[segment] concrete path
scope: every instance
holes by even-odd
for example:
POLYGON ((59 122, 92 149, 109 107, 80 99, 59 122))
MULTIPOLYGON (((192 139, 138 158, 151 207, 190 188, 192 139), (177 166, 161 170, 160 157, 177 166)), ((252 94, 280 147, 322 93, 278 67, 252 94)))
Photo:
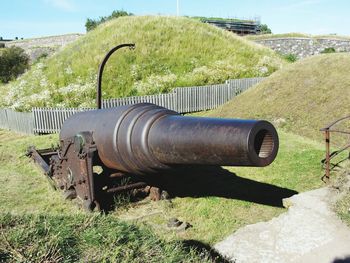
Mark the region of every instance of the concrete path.
POLYGON ((284 200, 285 206, 290 208, 287 212, 267 222, 263 222, 241 228, 232 235, 215 245, 215 249, 222 255, 228 259, 238 263, 271 262, 307 262, 324 263, 334 262, 338 263, 343 262, 350 262, 350 229, 344 224, 338 218, 331 208, 335 193, 330 188, 323 188, 296 195, 284 200))

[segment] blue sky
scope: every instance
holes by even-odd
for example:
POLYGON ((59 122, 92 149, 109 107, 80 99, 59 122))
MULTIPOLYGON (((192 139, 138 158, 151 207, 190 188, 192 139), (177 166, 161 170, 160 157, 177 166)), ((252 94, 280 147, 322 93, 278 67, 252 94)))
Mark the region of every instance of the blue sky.
MULTIPOLYGON (((176 0, 106 0, 102 1, 94 0, 0 0, 0 36, 5 38, 24 37, 24 38, 77 32, 82 33, 86 31, 84 25, 87 18, 96 18, 110 14, 114 10, 122 9, 137 15, 156 14, 167 15, 176 15, 176 0)), ((178 0, 180 5, 180 15, 197 16, 212 16, 230 18, 236 17, 241 18, 252 18, 259 17, 262 23, 268 24, 274 33, 299 32, 311 34, 327 34, 350 35, 350 0, 344 0, 259 0, 254 0, 178 0)))

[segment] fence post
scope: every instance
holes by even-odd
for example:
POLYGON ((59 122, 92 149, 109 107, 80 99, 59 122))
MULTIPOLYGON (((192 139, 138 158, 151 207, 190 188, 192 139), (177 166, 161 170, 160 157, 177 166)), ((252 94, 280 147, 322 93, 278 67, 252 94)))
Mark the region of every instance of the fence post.
POLYGON ((6 129, 10 129, 9 121, 8 114, 8 109, 4 109, 5 127, 6 129))
POLYGON ((326 151, 326 174, 325 176, 328 181, 330 177, 330 133, 329 129, 326 129, 325 131, 325 135, 326 151))

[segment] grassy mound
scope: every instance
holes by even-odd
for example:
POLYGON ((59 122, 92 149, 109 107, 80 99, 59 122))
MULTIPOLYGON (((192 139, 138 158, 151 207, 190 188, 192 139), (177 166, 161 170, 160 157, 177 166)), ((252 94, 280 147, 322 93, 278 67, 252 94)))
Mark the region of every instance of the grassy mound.
POLYGON ((350 106, 349 102, 350 94, 350 54, 344 53, 340 54, 327 54, 311 57, 289 65, 283 69, 273 74, 268 78, 253 88, 233 99, 233 100, 208 114, 212 116, 247 118, 264 118, 270 120, 286 130, 304 136, 314 139, 321 140, 323 135, 318 130, 332 121, 350 113, 350 106))
POLYGON ((64 107, 89 106, 94 105, 95 87, 98 66, 106 52, 117 44, 134 42, 136 46, 136 51, 122 50, 112 56, 106 67, 103 82, 104 98, 146 94, 163 93, 169 91, 172 87, 183 86, 202 85, 212 83, 219 83, 231 78, 266 76, 280 68, 285 62, 271 50, 255 44, 233 34, 207 24, 188 18, 149 16, 134 16, 120 18, 106 22, 68 46, 54 56, 36 64, 25 74, 16 81, 1 88, 0 105, 24 110, 29 109, 33 106, 59 106, 64 107))

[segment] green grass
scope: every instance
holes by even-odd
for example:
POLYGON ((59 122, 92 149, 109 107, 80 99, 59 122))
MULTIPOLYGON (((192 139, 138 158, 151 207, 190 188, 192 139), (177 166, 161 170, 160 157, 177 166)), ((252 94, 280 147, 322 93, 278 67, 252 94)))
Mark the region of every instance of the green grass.
POLYGON ((350 192, 349 192, 342 198, 337 203, 335 209, 337 213, 344 223, 345 222, 349 227, 350 225, 350 192))
POLYGON ((58 136, 54 135, 42 136, 23 136, 18 134, 0 130, 0 182, 1 186, 0 191, 0 262, 130 262, 214 262, 216 257, 205 244, 195 246, 179 241, 166 242, 153 234, 149 227, 123 222, 113 215, 88 214, 81 210, 71 202, 64 201, 60 192, 52 189, 40 170, 24 155, 28 145, 34 144, 38 147, 49 147, 52 143, 56 143, 58 136))
POLYGON ((301 33, 293 33, 271 34, 251 35, 244 36, 244 38, 251 40, 260 40, 278 38, 314 38, 312 39, 325 38, 335 39, 344 40, 350 40, 350 36, 327 35, 312 35, 301 33))
POLYGON ((6 212, 12 212, 17 214, 26 213, 48 212, 52 211, 54 206, 54 211, 59 213, 63 212, 70 213, 76 213, 76 209, 71 203, 63 201, 59 193, 52 190, 47 181, 42 175, 40 170, 35 166, 32 165, 30 161, 25 155, 27 147, 35 144, 38 148, 51 145, 58 142, 58 136, 54 135, 36 137, 32 136, 25 136, 0 130, 0 161, 1 165, 0 174, 0 185, 7 185, 0 190, 1 211, 6 212))
POLYGON ((132 225, 108 216, 98 215, 74 215, 22 215, 0 214, 0 262, 136 262, 214 262, 216 258, 211 258, 208 251, 202 250, 201 254, 193 248, 187 247, 182 242, 168 242, 160 240, 149 228, 132 225))
POLYGON ((345 222, 349 227, 350 225, 350 171, 350 163, 349 152, 345 152, 342 159, 347 159, 347 161, 341 164, 343 169, 338 169, 337 173, 338 175, 334 181, 333 184, 334 187, 337 188, 340 193, 340 197, 337 201, 334 207, 334 209, 342 221, 345 222))
MULTIPOLYGON (((319 129, 339 118, 346 116, 350 111, 349 96, 350 98, 350 76, 348 73, 350 70, 350 54, 343 53, 339 54, 325 54, 311 57, 294 63, 287 66, 283 69, 274 73, 268 78, 252 88, 217 109, 207 113, 210 116, 245 118, 263 118, 272 121, 278 126, 290 132, 319 141, 323 141, 323 136, 319 129)), ((335 145, 344 143, 349 138, 336 136, 331 138, 335 145)), ((348 129, 346 121, 343 128, 348 129)))
POLYGON ((53 56, 33 65, 32 69, 17 80, 1 88, 0 106, 10 107, 22 110, 27 110, 34 106, 42 106, 83 107, 94 105, 96 77, 98 66, 106 52, 116 45, 123 43, 136 43, 135 51, 122 50, 112 56, 106 67, 103 82, 103 97, 108 98, 135 95, 161 93, 167 92, 174 87, 189 86, 219 83, 231 78, 266 76, 280 68, 286 63, 282 58, 271 50, 244 39, 231 33, 210 25, 189 18, 177 17, 147 16, 129 16, 116 19, 105 23, 68 45, 64 49, 53 56))
MULTIPOLYGON (((145 201, 128 205, 119 209, 108 215, 109 220, 124 220, 129 224, 146 225, 152 228, 157 235, 171 243, 180 240, 195 240, 204 244, 213 244, 239 228, 245 225, 267 220, 285 211, 281 206, 281 197, 287 195, 316 188, 322 185, 321 179, 322 172, 319 161, 325 154, 322 145, 301 137, 280 131, 281 148, 276 161, 268 167, 262 168, 228 168, 228 170, 200 170, 197 177, 190 172, 184 173, 182 179, 176 178, 181 188, 189 188, 193 194, 174 198, 171 202, 165 201, 155 202, 145 201), (172 232, 165 227, 167 220, 172 217, 191 223, 193 227, 183 232, 172 232), (203 192, 196 194, 195 188, 203 192)), ((72 202, 63 201, 58 191, 53 191, 39 169, 29 160, 23 156, 27 145, 33 144, 42 147, 47 147, 57 140, 57 135, 37 136, 23 136, 5 131, 0 131, 0 182, 2 186, 0 190, 0 210, 3 216, 9 213, 29 222, 44 213, 49 217, 47 221, 54 220, 58 216, 67 217, 79 218, 71 224, 78 224, 82 218, 89 218, 96 215, 87 215, 76 207, 72 202), (36 215, 29 220, 25 215, 29 215, 36 215)), ((105 243, 100 244, 101 249, 106 249, 107 238, 105 243)))

